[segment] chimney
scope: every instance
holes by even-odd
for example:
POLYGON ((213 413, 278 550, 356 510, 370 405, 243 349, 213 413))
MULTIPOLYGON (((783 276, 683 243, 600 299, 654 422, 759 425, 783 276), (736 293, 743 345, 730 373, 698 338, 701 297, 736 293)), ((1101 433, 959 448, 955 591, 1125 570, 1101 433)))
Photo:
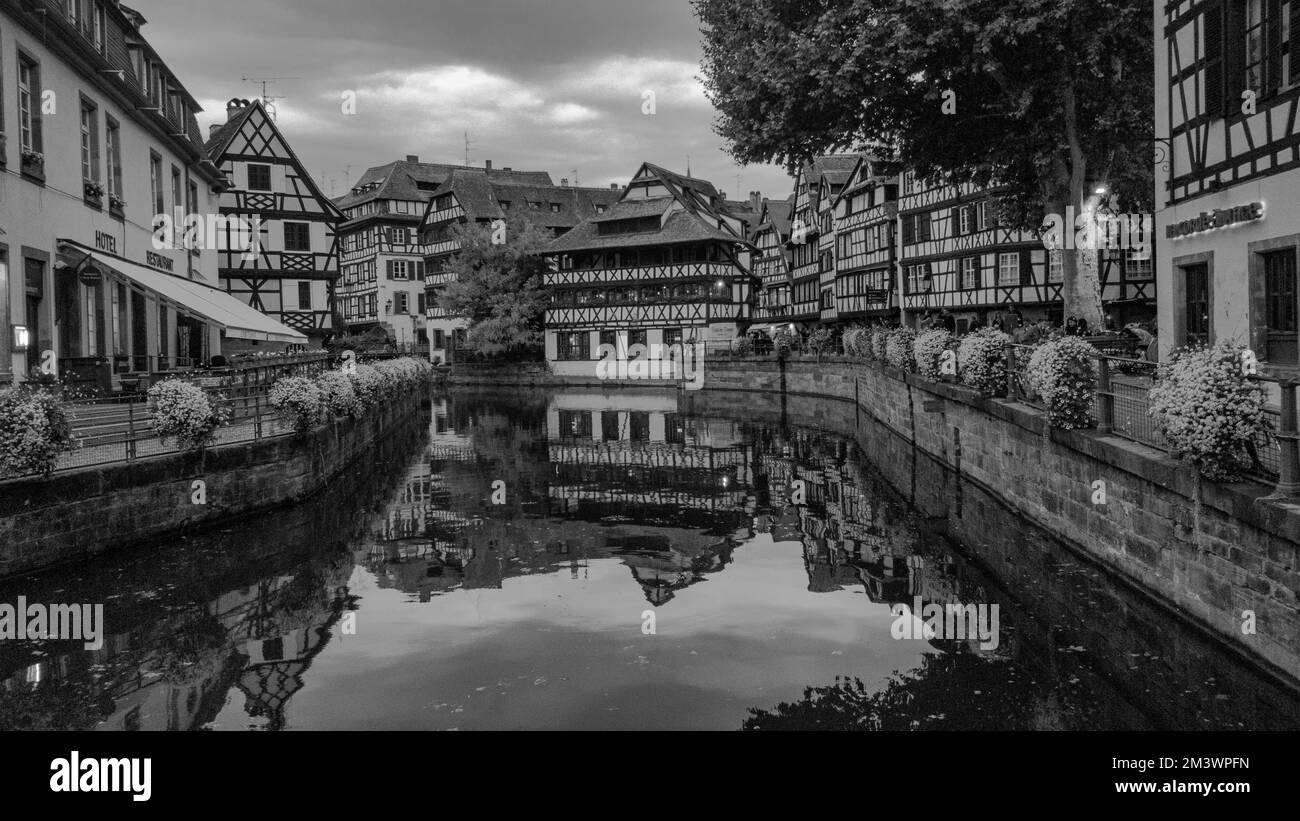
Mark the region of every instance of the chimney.
POLYGON ((609 187, 613 190, 618 190, 620 187, 618 183, 611 183, 609 187))
POLYGON ((569 181, 568 178, 562 178, 561 181, 561 187, 566 187, 566 189, 569 185, 569 181))
POLYGON ((419 159, 418 155, 406 155, 406 163, 419 164, 419 159))
POLYGON ((222 125, 218 123, 214 123, 209 126, 209 140, 214 136, 216 132, 222 125))
POLYGON ((502 168, 503 172, 512 172, 513 169, 510 167, 506 167, 502 168))
POLYGON ((239 98, 233 98, 226 103, 227 122, 231 121, 234 117, 238 115, 243 108, 244 104, 239 98))
POLYGON ((491 160, 485 160, 485 169, 489 171, 491 171, 493 167, 492 162, 491 160))
POLYGON ((760 213, 762 209, 762 196, 760 191, 752 191, 749 198, 752 209, 756 215, 760 213))

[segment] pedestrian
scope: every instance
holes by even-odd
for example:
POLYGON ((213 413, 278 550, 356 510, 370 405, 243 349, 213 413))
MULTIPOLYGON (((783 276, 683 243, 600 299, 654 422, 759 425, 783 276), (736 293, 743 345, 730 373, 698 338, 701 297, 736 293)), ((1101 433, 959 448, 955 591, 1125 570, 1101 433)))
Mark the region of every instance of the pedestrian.
POLYGON ((1068 317, 1068 318, 1065 324, 1065 334, 1071 336, 1078 335, 1078 319, 1072 315, 1068 317))

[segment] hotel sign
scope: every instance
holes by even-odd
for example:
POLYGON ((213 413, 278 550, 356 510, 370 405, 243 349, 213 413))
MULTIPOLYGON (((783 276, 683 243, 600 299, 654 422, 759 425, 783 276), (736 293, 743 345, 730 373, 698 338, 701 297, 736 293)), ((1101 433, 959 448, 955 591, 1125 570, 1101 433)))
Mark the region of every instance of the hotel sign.
POLYGON ((1178 239, 1193 234, 1260 220, 1264 217, 1264 206, 1261 201, 1225 209, 1216 209, 1211 212, 1203 212, 1197 217, 1168 225, 1166 231, 1166 239, 1178 239))

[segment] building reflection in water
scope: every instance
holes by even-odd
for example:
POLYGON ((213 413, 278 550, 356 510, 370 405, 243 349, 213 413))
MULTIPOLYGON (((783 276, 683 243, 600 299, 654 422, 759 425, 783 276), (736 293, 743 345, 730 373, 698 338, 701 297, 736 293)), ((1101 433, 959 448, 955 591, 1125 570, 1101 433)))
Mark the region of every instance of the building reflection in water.
MULTIPOLYGON (((597 560, 625 569, 647 606, 664 608, 707 591, 759 539, 803 560, 802 595, 861 594, 862 606, 878 614, 898 605, 999 605, 1002 637, 996 650, 980 650, 978 639, 931 638, 913 667, 867 687, 849 672, 831 682, 809 682, 802 700, 751 709, 746 728, 1022 728, 1294 725, 1295 703, 1271 690, 1256 700, 1271 707, 1261 715, 1216 698, 1212 688, 1190 681, 1207 665, 1224 681, 1248 682, 1211 652, 1181 641, 1185 674, 1135 680, 1161 700, 1176 692, 1203 705, 1185 715, 1150 703, 1094 656, 1062 652, 1094 642, 1047 605, 1078 612, 1100 594, 1044 562, 1038 579, 1016 579, 1017 589, 1040 593, 1032 607, 1012 596, 946 534, 942 519, 926 520, 903 502, 851 440, 747 417, 682 413, 674 393, 627 391, 542 393, 487 391, 434 399, 426 429, 381 445, 371 460, 317 500, 162 549, 109 558, 48 579, 0 589, 0 600, 60 601, 76 590, 79 601, 106 601, 110 634, 100 652, 51 643, 0 644, 0 728, 194 729, 236 717, 251 729, 290 727, 288 704, 311 681, 310 668, 333 641, 347 640, 341 624, 362 603, 356 588, 359 577, 416 604, 470 591, 500 591, 513 580, 547 574, 585 581, 597 560)), ((1010 531, 1016 527, 968 490, 968 517, 982 511, 991 529, 1006 528, 1005 563, 1019 551, 1031 558, 1054 555, 1040 538, 1010 531)), ((1138 646, 1110 654, 1118 664, 1143 650, 1138 646)), ((1132 614, 1140 606, 1123 603, 1109 609, 1132 614)))

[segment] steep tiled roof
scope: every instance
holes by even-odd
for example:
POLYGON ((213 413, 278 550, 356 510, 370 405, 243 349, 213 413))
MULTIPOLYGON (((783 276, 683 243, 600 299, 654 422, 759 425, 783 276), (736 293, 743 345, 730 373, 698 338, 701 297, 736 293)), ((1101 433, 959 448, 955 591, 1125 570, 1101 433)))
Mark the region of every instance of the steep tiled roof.
POLYGON ((551 186, 553 182, 548 172, 492 170, 467 166, 414 162, 400 160, 366 170, 353 188, 361 191, 342 196, 335 201, 338 206, 345 209, 375 199, 387 199, 417 201, 427 200, 456 171, 479 171, 494 183, 551 186))
POLYGON ((231 139, 238 133, 239 129, 252 111, 253 106, 249 105, 242 108, 235 114, 229 118, 227 122, 212 130, 208 140, 205 145, 205 151, 215 162, 220 153, 225 149, 231 139))
POLYGON ((599 236, 596 222, 589 220, 585 221, 549 245, 548 252, 562 253, 579 250, 591 250, 632 246, 648 246, 710 240, 738 242, 738 238, 729 232, 706 224, 698 217, 683 211, 678 211, 670 215, 659 230, 639 233, 599 236))
POLYGON ((477 168, 458 168, 453 171, 442 185, 433 193, 434 198, 449 193, 454 194, 467 219, 473 221, 503 218, 506 213, 502 203, 509 203, 510 210, 527 214, 531 222, 549 228, 570 228, 586 218, 597 216, 596 205, 614 206, 620 194, 619 190, 582 188, 535 184, 525 171, 523 175, 500 175, 477 168), (538 209, 530 208, 529 203, 541 203, 538 209), (560 206, 558 212, 551 209, 552 204, 560 206))
POLYGON ((842 182, 846 180, 862 155, 855 153, 820 156, 804 166, 804 176, 809 182, 814 182, 825 173, 832 182, 842 182))

